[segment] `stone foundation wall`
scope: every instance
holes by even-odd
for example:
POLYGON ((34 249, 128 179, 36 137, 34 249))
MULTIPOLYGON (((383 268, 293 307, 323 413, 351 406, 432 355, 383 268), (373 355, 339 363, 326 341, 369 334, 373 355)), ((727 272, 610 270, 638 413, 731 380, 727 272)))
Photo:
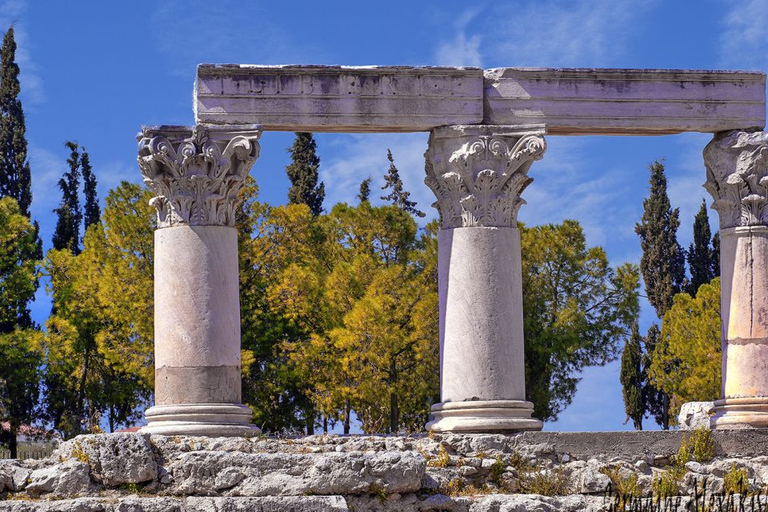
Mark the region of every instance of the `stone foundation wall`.
MULTIPOLYGON (((294 439, 254 438, 215 438, 126 434, 81 436, 61 444, 48 460, 0 461, 0 511, 76 511, 80 512, 205 511, 459 511, 464 512, 546 510, 588 511, 609 510, 614 501, 605 496, 610 484, 634 480, 640 492, 649 495, 653 480, 668 471, 685 433, 677 432, 563 433, 532 432, 516 435, 438 435, 425 437, 312 436, 294 439)), ((721 492, 728 472, 741 471, 753 491, 768 483, 768 430, 713 431, 714 459, 705 461, 689 460, 680 474, 678 494, 688 496, 706 478, 708 492, 721 492)))

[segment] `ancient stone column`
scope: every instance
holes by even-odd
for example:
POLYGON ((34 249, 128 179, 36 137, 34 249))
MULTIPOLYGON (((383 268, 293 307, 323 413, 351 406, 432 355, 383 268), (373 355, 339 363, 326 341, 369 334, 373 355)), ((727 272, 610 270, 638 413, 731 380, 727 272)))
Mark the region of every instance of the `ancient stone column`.
POLYGON ((720 214, 720 237, 722 348, 722 399, 715 401, 715 413, 710 422, 712 428, 735 428, 768 427, 768 132, 729 131, 716 134, 703 152, 707 175, 705 187, 714 198, 713 208, 720 214))
POLYGON ((436 195, 442 225, 438 235, 439 253, 440 365, 441 402, 432 407, 433 420, 426 427, 434 432, 501 432, 542 429, 542 423, 532 417, 533 404, 525 400, 525 378, 520 235, 517 225, 517 211, 525 201, 519 196, 532 180, 527 174, 532 162, 541 158, 546 148, 543 131, 517 130, 508 127, 475 125, 442 127, 432 131, 426 156, 426 183, 436 195))
POLYGON ((251 126, 235 129, 223 127, 185 127, 162 126, 144 128, 139 135, 139 166, 146 185, 156 194, 151 203, 158 212, 158 226, 155 232, 154 292, 155 304, 155 405, 146 411, 147 426, 141 431, 169 435, 181 434, 215 436, 240 435, 257 429, 249 423, 252 411, 241 403, 240 319, 237 233, 234 227, 238 193, 251 167, 259 155, 259 126, 251 126))

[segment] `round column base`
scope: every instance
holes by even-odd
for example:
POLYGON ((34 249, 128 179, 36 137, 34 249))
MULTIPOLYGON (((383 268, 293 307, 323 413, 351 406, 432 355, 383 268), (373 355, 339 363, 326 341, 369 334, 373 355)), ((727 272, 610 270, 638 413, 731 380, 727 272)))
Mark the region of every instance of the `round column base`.
POLYGON ((739 429, 762 428, 768 427, 768 397, 747 397, 745 398, 727 398, 714 401, 715 413, 710 420, 710 428, 715 429, 739 429))
POLYGON ((241 404, 227 403, 203 403, 199 404, 180 404, 155 406, 146 410, 147 425, 140 430, 143 433, 166 435, 184 435, 218 437, 232 437, 259 433, 261 429, 249 423, 253 412, 246 406, 241 404))
POLYGON ((438 433, 445 432, 468 433, 507 433, 523 431, 534 431, 541 430, 543 426, 542 422, 532 417, 533 409, 533 403, 520 400, 493 400, 483 401, 444 402, 433 405, 431 409, 434 419, 425 426, 430 431, 438 433))

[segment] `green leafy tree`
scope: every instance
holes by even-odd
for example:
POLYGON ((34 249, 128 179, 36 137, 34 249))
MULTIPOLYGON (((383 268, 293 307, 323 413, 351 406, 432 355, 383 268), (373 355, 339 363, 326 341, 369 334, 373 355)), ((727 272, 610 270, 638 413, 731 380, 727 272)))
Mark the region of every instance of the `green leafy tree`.
POLYGON ((14 29, 12 25, 5 34, 0 52, 0 196, 6 196, 11 197, 17 201, 21 214, 29 218, 32 198, 31 183, 31 174, 27 156, 27 142, 25 136, 25 117, 19 96, 21 89, 19 79, 20 68, 15 61, 16 44, 14 37, 14 29))
MULTIPOLYGON (((644 212, 640 223, 634 228, 640 238, 642 253, 640 267, 645 285, 646 296, 661 320, 672 304, 673 297, 682 290, 685 278, 685 259, 683 250, 678 246, 676 235, 679 224, 679 210, 671 208, 667 192, 667 184, 663 162, 655 161, 650 166, 650 196, 643 201, 644 212)), ((668 411, 668 397, 662 392, 647 391, 648 407, 663 411, 668 411)), ((665 429, 669 429, 669 418, 663 413, 660 424, 665 429)), ((648 356, 653 359, 652 351, 648 356)))
POLYGON ((371 189, 370 185, 373 178, 369 177, 364 180, 360 183, 359 194, 356 196, 361 203, 369 200, 371 189))
POLYGON ((522 229, 522 264, 525 337, 526 385, 529 400, 533 402, 535 417, 544 420, 556 420, 560 412, 569 405, 575 392, 579 373, 587 366, 602 365, 615 359, 619 353, 619 344, 628 334, 637 317, 639 309, 637 291, 639 278, 637 266, 625 264, 615 269, 610 267, 604 250, 599 247, 588 247, 579 222, 568 220, 559 225, 547 225, 522 229))
POLYGON ((27 256, 37 248, 37 233, 27 216, 22 213, 16 201, 10 197, 2 197, 0 201, 0 421, 7 421, 10 426, 6 439, 1 439, 9 445, 12 459, 16 457, 17 450, 16 439, 18 428, 23 424, 29 424, 37 418, 41 359, 40 332, 31 328, 19 311, 19 305, 28 303, 33 297, 37 287, 36 263, 27 256))
POLYGON ((96 430, 102 418, 106 418, 111 431, 119 424, 127 424, 137 418, 139 405, 147 401, 153 386, 152 320, 153 314, 152 279, 153 258, 152 237, 154 213, 148 203, 151 195, 136 185, 124 182, 107 196, 103 221, 90 226, 84 239, 82 252, 77 255, 66 249, 49 251, 45 263, 45 269, 50 277, 49 292, 53 297, 54 311, 47 321, 45 374, 47 418, 65 437, 96 430))
POLYGON ((81 251, 80 240, 80 224, 82 220, 82 214, 79 197, 80 173, 81 158, 78 145, 68 140, 64 145, 71 151, 67 163, 70 169, 59 179, 58 186, 62 193, 62 199, 59 207, 53 211, 57 214, 57 221, 52 241, 54 249, 58 250, 69 249, 75 256, 81 251))
POLYGON ((289 204, 306 204, 314 216, 320 215, 323 210, 322 206, 325 195, 324 183, 318 183, 320 158, 316 155, 316 142, 311 132, 297 132, 295 142, 288 150, 291 155, 292 163, 285 168, 291 184, 288 194, 289 204))
POLYGON ((710 244, 711 234, 707 212, 706 203, 703 199, 699 212, 695 216, 693 227, 693 242, 688 249, 687 256, 691 277, 687 292, 690 296, 695 296, 700 286, 709 282, 717 275, 715 272, 715 256, 713 248, 710 244))
POLYGON ((394 205, 400 208, 406 212, 417 217, 425 217, 425 213, 416 208, 417 202, 409 200, 410 192, 404 190, 403 184, 393 158, 391 151, 387 149, 387 158, 389 162, 389 168, 385 178, 385 183, 382 187, 383 190, 389 189, 389 193, 380 199, 389 201, 394 205))
POLYGON ((627 421, 631 419, 636 430, 642 430, 642 421, 646 411, 643 394, 645 377, 642 365, 642 354, 641 337, 639 333, 637 323, 632 326, 632 332, 623 349, 621 360, 620 378, 627 421))
POLYGON ((652 362, 648 371, 649 377, 654 380, 656 387, 671 397, 669 409, 671 417, 676 417, 682 404, 689 401, 710 401, 718 398, 720 394, 721 376, 721 331, 720 308, 720 284, 718 278, 709 283, 701 286, 695 298, 685 292, 675 295, 673 305, 665 315, 658 344, 655 349, 652 362))

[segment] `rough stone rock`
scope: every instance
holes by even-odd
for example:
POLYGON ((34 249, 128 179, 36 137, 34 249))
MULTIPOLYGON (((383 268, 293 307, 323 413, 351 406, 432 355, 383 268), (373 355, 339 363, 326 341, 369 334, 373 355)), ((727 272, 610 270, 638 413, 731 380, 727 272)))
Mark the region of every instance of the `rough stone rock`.
POLYGON ((602 497, 593 497, 577 495, 560 497, 548 497, 536 495, 503 495, 499 494, 481 497, 457 498, 456 501, 462 504, 466 504, 468 512, 596 512, 606 510, 605 501, 602 497))
POLYGON ((576 481, 577 479, 577 492, 584 494, 593 494, 606 492, 611 482, 607 475, 601 473, 596 466, 590 465, 578 471, 576 481))
POLYGON ((62 463, 32 471, 29 477, 29 482, 24 490, 31 496, 38 496, 51 493, 57 496, 74 496, 88 491, 90 487, 89 467, 86 463, 74 460, 69 460, 62 463))
POLYGON ((218 486, 232 483, 232 488, 225 492, 232 495, 245 496, 324 494, 359 494, 378 491, 389 492, 414 492, 420 488, 426 465, 425 459, 419 455, 408 452, 385 452, 373 454, 351 453, 301 454, 252 454, 203 451, 186 453, 168 464, 167 469, 173 479, 169 487, 170 492, 177 495, 207 495, 215 493, 223 488, 218 486), (215 477, 227 470, 227 481, 220 481, 215 477))
POLYGON ((710 425, 710 418, 714 413, 714 402, 687 402, 682 405, 678 418, 679 428, 682 430, 691 430, 699 428, 704 428, 709 429, 710 425))
POLYGON ((217 512, 221 511, 234 512, 340 512, 349 510, 343 496, 308 496, 244 498, 188 498, 184 499, 163 497, 143 498, 130 496, 118 499, 98 498, 84 498, 50 501, 10 501, 0 502, 0 512, 217 512))
POLYGON ((86 435, 78 436, 72 440, 62 443, 55 454, 66 459, 73 459, 85 461, 90 467, 91 475, 95 481, 111 487, 123 484, 135 484, 154 480, 157 476, 157 467, 148 435, 135 433, 118 433, 114 434, 86 435))

